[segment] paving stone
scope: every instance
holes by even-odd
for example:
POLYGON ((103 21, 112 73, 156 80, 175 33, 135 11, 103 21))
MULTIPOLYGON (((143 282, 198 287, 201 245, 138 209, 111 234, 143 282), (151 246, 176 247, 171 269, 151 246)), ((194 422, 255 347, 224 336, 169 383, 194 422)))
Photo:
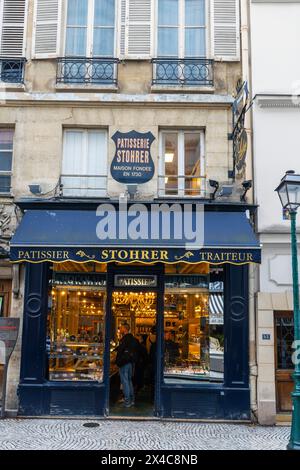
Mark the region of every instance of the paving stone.
POLYGON ((211 449, 262 450, 284 450, 289 440, 290 430, 288 426, 265 427, 261 426, 215 423, 176 422, 152 421, 142 421, 92 420, 98 423, 99 427, 88 428, 83 426, 89 420, 37 419, 5 419, 0 422, 0 449, 39 450, 66 450, 70 449, 87 450, 197 450, 211 449))

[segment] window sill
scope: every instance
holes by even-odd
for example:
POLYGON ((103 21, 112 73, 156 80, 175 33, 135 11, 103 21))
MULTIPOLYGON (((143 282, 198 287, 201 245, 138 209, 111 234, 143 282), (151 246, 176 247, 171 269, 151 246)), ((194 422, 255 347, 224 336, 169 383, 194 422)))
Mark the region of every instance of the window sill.
POLYGON ((57 91, 61 90, 65 92, 81 91, 82 92, 106 92, 106 91, 111 93, 113 92, 117 93, 119 90, 118 85, 112 84, 92 84, 88 83, 80 84, 74 84, 60 83, 55 85, 55 87, 57 91))
POLYGON ((180 93, 184 92, 187 93, 211 93, 211 94, 215 93, 215 87, 205 86, 197 86, 189 85, 191 86, 181 85, 171 85, 167 84, 161 85, 156 84, 151 86, 151 92, 153 93, 164 92, 169 91, 167 92, 180 93))
POLYGON ((12 200, 14 199, 14 195, 11 193, 4 193, 0 192, 0 201, 5 200, 12 200))
POLYGON ((25 85, 22 83, 16 83, 4 82, 0 81, 0 90, 11 91, 25 91, 25 85))

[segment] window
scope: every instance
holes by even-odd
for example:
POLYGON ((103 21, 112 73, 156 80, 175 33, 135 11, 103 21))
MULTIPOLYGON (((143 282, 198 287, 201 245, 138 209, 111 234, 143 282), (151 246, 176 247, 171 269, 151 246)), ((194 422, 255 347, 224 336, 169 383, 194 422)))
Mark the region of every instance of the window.
POLYGON ((83 0, 68 0, 65 54, 67 56, 96 57, 113 57, 115 46, 115 0, 83 0))
POLYGON ((97 130, 71 129, 64 132, 64 148, 62 170, 61 180, 63 187, 63 195, 69 197, 102 197, 106 195, 107 187, 107 132, 104 130, 97 130))
POLYGON ((105 271, 97 272, 95 267, 88 265, 84 269, 80 266, 75 268, 68 264, 63 266, 58 265, 54 267, 50 287, 48 309, 47 332, 48 374, 50 381, 92 381, 103 382, 103 366, 105 319, 106 283, 106 275, 105 271))
POLYGON ((12 167, 13 147, 13 143, 14 131, 11 129, 0 129, 0 193, 11 193, 11 173, 12 167))
POLYGON ((166 382, 189 380, 223 381, 224 375, 224 300, 223 296, 224 286, 223 268, 210 268, 200 264, 193 273, 186 273, 186 268, 182 269, 181 273, 166 274, 165 281, 164 344, 164 378, 166 382))
POLYGON ((277 368, 285 370, 286 369, 293 369, 293 365, 292 358, 293 350, 292 346, 294 339, 294 321, 292 313, 282 312, 276 312, 275 319, 276 331, 276 335, 277 343, 276 341, 277 357, 277 368))
POLYGON ((185 58, 206 57, 206 15, 205 0, 158 0, 158 21, 157 44, 157 53, 158 57, 172 57, 185 58))
POLYGON ((161 143, 159 173, 159 195, 174 196, 205 196, 204 139, 204 131, 163 131, 161 134, 161 143))

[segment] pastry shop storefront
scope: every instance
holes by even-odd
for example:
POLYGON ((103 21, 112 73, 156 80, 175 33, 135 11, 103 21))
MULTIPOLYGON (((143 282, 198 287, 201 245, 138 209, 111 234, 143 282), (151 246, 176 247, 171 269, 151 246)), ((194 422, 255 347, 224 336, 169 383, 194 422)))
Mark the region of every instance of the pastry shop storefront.
MULTIPOLYGON (((144 206, 155 213, 143 215, 139 204, 130 203, 126 219, 119 202, 104 204, 101 210, 94 204, 62 204, 57 201, 18 203, 25 214, 11 242, 11 261, 25 266, 25 283, 20 381, 18 389, 20 416, 141 416, 145 417, 246 420, 250 419, 250 399, 248 357, 248 325, 249 321, 248 274, 250 263, 260 263, 260 248, 250 221, 256 208, 242 204, 232 205, 204 204, 201 217, 202 240, 194 244, 184 230, 180 234, 173 215, 167 216, 168 204, 150 203, 144 206), (121 403, 122 393, 118 368, 115 361, 121 323, 127 323, 140 345, 134 373, 135 405, 126 410, 121 403)), ((194 224, 197 210, 190 204, 191 215, 181 218, 194 224)))

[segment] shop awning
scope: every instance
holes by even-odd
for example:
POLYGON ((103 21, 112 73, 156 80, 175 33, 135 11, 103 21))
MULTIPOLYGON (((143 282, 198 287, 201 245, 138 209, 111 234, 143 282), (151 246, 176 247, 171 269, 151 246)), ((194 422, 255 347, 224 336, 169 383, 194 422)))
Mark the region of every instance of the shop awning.
MULTIPOLYGON (((260 263, 260 246, 245 212, 236 212, 204 211, 202 220, 203 238, 200 244, 191 243, 184 234, 180 236, 171 236, 167 238, 162 233, 166 225, 166 219, 163 215, 158 223, 161 227, 155 226, 152 232, 150 225, 146 227, 147 221, 140 229, 141 233, 140 237, 134 240, 127 236, 131 220, 119 219, 114 223, 113 217, 119 216, 118 211, 110 214, 111 218, 110 232, 106 239, 99 232, 99 214, 91 210, 27 210, 11 242, 11 249, 10 254, 12 262, 86 262, 93 261, 102 263, 115 262, 131 263, 137 261, 147 264, 160 262, 165 263, 173 263, 184 262, 193 264, 203 262, 214 264, 230 263, 235 264, 260 263)), ((171 216, 171 231, 173 235, 174 223, 171 216)), ((192 222, 195 222, 195 214, 192 212, 192 222)))

